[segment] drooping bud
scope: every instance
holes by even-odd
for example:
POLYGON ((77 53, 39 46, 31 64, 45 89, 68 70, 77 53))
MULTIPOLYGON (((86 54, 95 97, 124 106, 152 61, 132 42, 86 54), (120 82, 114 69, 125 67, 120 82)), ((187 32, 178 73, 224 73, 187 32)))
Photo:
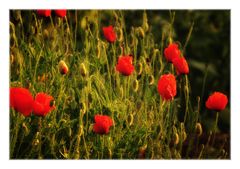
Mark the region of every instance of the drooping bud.
POLYGON ((139 83, 137 79, 136 78, 133 82, 133 88, 134 92, 137 92, 139 87, 139 83))
POLYGON ((141 75, 143 68, 142 63, 138 63, 136 67, 136 71, 138 75, 141 75))
POLYGON ((154 77, 155 76, 151 75, 149 77, 149 85, 153 85, 154 83, 154 77))
POLYGON ((201 123, 197 122, 199 123, 196 123, 195 129, 196 133, 196 134, 199 138, 202 134, 202 127, 201 123))
POLYGON ((68 67, 64 61, 62 59, 59 63, 59 70, 62 75, 64 75, 68 73, 68 67))
POLYGON ((80 66, 80 73, 84 78, 87 74, 87 71, 85 66, 84 63, 81 63, 80 66))
POLYGON ((175 132, 173 136, 173 141, 176 146, 179 142, 179 136, 177 132, 175 132))

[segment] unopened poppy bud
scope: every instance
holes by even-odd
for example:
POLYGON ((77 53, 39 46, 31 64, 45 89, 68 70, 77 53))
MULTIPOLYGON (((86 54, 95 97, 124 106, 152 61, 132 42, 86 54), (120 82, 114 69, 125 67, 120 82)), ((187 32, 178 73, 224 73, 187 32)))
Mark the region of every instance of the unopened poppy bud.
POLYGON ((39 145, 40 142, 39 139, 34 139, 32 144, 34 145, 32 146, 35 146, 39 145))
POLYGON ((128 117, 128 122, 130 127, 133 123, 133 114, 130 114, 128 117))
POLYGON ((175 145, 177 145, 179 142, 179 136, 177 132, 175 134, 174 132, 173 140, 175 145))
POLYGON ((145 34, 143 28, 142 27, 138 27, 137 29, 137 33, 139 37, 144 38, 145 34))
POLYGON ((81 124, 80 126, 78 136, 81 137, 84 132, 83 130, 83 126, 81 124))
POLYGON ((124 95, 124 91, 122 85, 120 88, 120 98, 123 98, 124 95))
POLYGON ((26 122, 23 122, 22 127, 23 127, 25 136, 26 136, 30 133, 28 128, 25 123, 26 122))
POLYGON ((143 68, 142 63, 138 63, 136 67, 137 74, 140 75, 141 75, 143 68))
POLYGON ((10 63, 13 64, 14 60, 14 55, 12 53, 10 56, 10 63))
POLYGON ((81 108, 80 109, 83 114, 87 113, 86 112, 86 105, 83 101, 80 105, 81 108))
POLYGON ((45 28, 43 32, 43 36, 45 39, 49 38, 49 31, 46 29, 45 28))
POLYGON ((182 142, 184 142, 186 140, 187 136, 186 132, 184 130, 182 133, 182 142))
POLYGON ((101 46, 99 45, 101 45, 99 41, 98 40, 97 49, 97 58, 100 58, 101 52, 101 46))
POLYGON ((87 74, 87 71, 85 66, 84 63, 81 63, 80 66, 80 73, 84 78, 87 74))
POLYGON ((137 92, 139 87, 139 83, 137 79, 136 78, 133 82, 133 88, 134 92, 137 92))
POLYGON ((139 148, 138 157, 138 158, 142 159, 145 158, 146 151, 147 147, 147 144, 139 148))
POLYGON ((144 31, 147 32, 149 29, 148 20, 146 12, 144 12, 143 15, 143 26, 142 26, 144 31))
POLYGON ((80 26, 84 31, 87 27, 87 17, 83 17, 80 23, 80 26))
POLYGON ((196 123, 195 130, 198 137, 200 137, 202 134, 202 127, 201 123, 197 122, 199 123, 196 123))
POLYGON ((154 77, 155 76, 151 75, 149 77, 149 85, 153 85, 154 83, 154 77))
POLYGON ((62 59, 59 63, 59 70, 62 75, 64 75, 68 73, 68 68, 66 64, 62 59))

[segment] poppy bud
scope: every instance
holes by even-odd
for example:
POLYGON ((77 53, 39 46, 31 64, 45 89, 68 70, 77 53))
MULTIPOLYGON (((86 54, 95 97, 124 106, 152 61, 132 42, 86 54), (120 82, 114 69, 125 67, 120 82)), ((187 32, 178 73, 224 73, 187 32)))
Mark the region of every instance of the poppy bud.
POLYGON ((173 137, 173 141, 176 146, 179 142, 179 136, 177 132, 175 132, 173 137))
POLYGON ((138 27, 136 31, 139 37, 144 38, 145 34, 143 28, 142 27, 138 27))
POLYGON ((151 75, 149 77, 149 85, 153 85, 154 83, 154 77, 155 76, 151 75))
POLYGON ((80 27, 84 30, 86 30, 87 26, 87 17, 83 17, 81 20, 80 25, 80 27))
POLYGON ((184 142, 186 140, 187 136, 186 132, 184 130, 182 133, 182 142, 184 142))
POLYGON ((10 63, 13 64, 14 60, 14 55, 12 53, 10 56, 10 63))
POLYGON ((142 159, 145 158, 146 151, 147 147, 147 144, 139 148, 138 157, 138 158, 142 159))
POLYGON ((120 86, 120 98, 123 98, 124 94, 124 91, 122 86, 120 86))
POLYGON ((128 122, 130 127, 133 123, 133 114, 130 114, 128 117, 128 122))
POLYGON ((200 137, 202 134, 202 127, 201 123, 197 122, 199 123, 196 123, 195 130, 198 137, 200 137))
POLYGON ((32 146, 35 146, 39 145, 40 142, 39 139, 34 139, 32 144, 34 145, 32 146))
POLYGON ((86 113, 86 106, 84 102, 81 102, 80 107, 81 112, 84 114, 86 113))
POLYGON ((134 92, 137 92, 139 87, 139 83, 138 80, 135 79, 133 82, 133 88, 134 92))
POLYGON ((119 30, 118 36, 116 37, 118 37, 118 41, 121 42, 122 42, 124 38, 123 35, 123 31, 120 27, 118 30, 119 30))
POLYGON ((84 63, 81 63, 80 66, 80 73, 84 78, 87 74, 87 71, 85 66, 84 63))
POLYGON ((62 59, 59 63, 59 70, 62 75, 64 75, 68 73, 68 67, 64 61, 62 59))
POLYGON ((136 67, 137 74, 140 75, 142 72, 143 68, 142 63, 138 63, 136 67))
POLYGON ((26 122, 23 122, 22 127, 23 127, 25 136, 29 135, 29 133, 30 133, 28 128, 25 123, 26 122))
POLYGON ((99 41, 98 40, 97 49, 97 58, 100 58, 101 52, 101 45, 99 41))
POLYGON ((144 12, 143 15, 143 26, 142 26, 144 31, 147 32, 149 29, 148 20, 146 12, 144 12))

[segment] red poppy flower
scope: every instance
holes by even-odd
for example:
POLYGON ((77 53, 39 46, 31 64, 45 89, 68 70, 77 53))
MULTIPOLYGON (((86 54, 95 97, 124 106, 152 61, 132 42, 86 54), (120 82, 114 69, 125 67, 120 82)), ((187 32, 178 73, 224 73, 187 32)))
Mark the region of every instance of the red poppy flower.
POLYGON ((101 134, 107 134, 109 132, 109 128, 113 125, 113 121, 112 120, 109 116, 103 115, 95 115, 94 119, 95 121, 95 123, 93 127, 93 131, 96 133, 101 134))
POLYGON ((130 56, 120 56, 118 59, 118 64, 116 66, 116 70, 120 72, 122 74, 126 76, 129 76, 134 70, 134 66, 132 64, 132 57, 130 56))
POLYGON ((48 17, 51 15, 51 10, 37 10, 37 14, 41 16, 48 17))
POLYGON ((180 51, 178 48, 178 45, 174 43, 170 44, 169 45, 166 49, 165 47, 164 53, 165 57, 166 58, 168 62, 173 62, 174 59, 178 57, 180 57, 181 52, 180 51))
POLYGON ((209 109, 219 111, 224 110, 228 102, 228 100, 227 96, 220 92, 214 92, 213 94, 209 96, 206 102, 206 107, 209 109))
POLYGON ((56 10, 54 11, 57 16, 60 17, 65 17, 67 12, 68 11, 63 9, 61 10, 56 10))
POLYGON ((44 93, 38 93, 35 98, 35 100, 33 106, 33 114, 37 115, 38 116, 46 116, 51 110, 55 109, 55 106, 53 104, 54 98, 51 96, 44 93))
POLYGON ((25 116, 29 116, 31 114, 32 110, 33 103, 34 101, 32 96, 29 90, 24 88, 20 88, 16 87, 17 88, 10 88, 10 107, 14 108, 15 110, 19 112, 25 116))
POLYGON ((177 92, 176 89, 176 83, 175 76, 171 74, 164 74, 166 75, 162 75, 158 82, 158 91, 162 98, 166 100, 170 100, 174 98, 177 92))
POLYGON ((177 58, 173 59, 173 64, 176 69, 178 75, 179 74, 187 74, 189 73, 189 69, 188 64, 185 58, 183 57, 175 57, 177 58))
POLYGON ((103 29, 104 38, 105 37, 107 41, 111 43, 115 42, 116 38, 116 33, 115 33, 113 28, 110 24, 110 26, 101 28, 103 29))

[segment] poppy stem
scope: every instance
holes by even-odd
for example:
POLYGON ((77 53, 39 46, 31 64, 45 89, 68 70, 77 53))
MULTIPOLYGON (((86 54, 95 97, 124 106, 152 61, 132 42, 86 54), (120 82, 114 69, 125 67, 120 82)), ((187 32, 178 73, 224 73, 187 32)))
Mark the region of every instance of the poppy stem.
POLYGON ((39 146, 38 144, 39 148, 38 155, 38 159, 41 159, 42 157, 41 153, 42 155, 41 151, 42 143, 42 117, 39 117, 38 121, 38 125, 39 137, 39 146))
POLYGON ((213 146, 215 142, 215 138, 217 130, 218 122, 219 116, 219 112, 216 112, 215 125, 214 123, 213 135, 212 144, 213 146))

